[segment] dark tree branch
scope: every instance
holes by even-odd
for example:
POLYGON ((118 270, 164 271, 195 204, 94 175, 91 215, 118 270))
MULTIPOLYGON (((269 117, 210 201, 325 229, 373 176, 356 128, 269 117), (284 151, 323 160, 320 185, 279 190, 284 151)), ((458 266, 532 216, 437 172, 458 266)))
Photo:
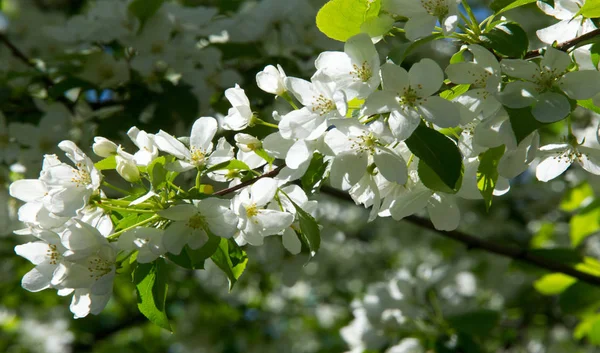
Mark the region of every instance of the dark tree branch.
POLYGON ((35 70, 41 74, 42 79, 47 86, 50 87, 54 85, 54 83, 50 77, 44 72, 37 67, 31 59, 16 46, 7 38, 4 34, 0 33, 0 40, 10 51, 12 55, 18 59, 31 68, 35 70))
MULTIPOLYGON (((593 38, 600 35, 600 28, 592 31, 570 40, 560 43, 555 48, 562 51, 566 51, 571 48, 574 47, 580 43, 584 42, 593 38)), ((538 49, 527 52, 523 59, 528 59, 536 57, 541 55, 541 49, 538 49)))
POLYGON ((232 187, 220 190, 212 194, 214 195, 221 196, 234 192, 247 186, 253 184, 257 181, 262 178, 269 177, 273 177, 277 175, 284 167, 285 166, 281 166, 269 172, 257 177, 247 181, 241 183, 232 187))
MULTIPOLYGON (((554 272, 562 273, 592 285, 600 286, 600 277, 579 271, 572 267, 562 263, 554 262, 544 257, 533 254, 526 249, 519 248, 514 246, 507 246, 488 241, 456 230, 452 231, 441 231, 436 229, 431 221, 417 216, 412 215, 403 219, 409 222, 421 227, 435 232, 439 235, 462 243, 469 249, 480 249, 485 251, 517 260, 554 272)), ((353 202, 350 196, 346 193, 336 189, 328 187, 322 187, 322 192, 340 199, 353 202)))

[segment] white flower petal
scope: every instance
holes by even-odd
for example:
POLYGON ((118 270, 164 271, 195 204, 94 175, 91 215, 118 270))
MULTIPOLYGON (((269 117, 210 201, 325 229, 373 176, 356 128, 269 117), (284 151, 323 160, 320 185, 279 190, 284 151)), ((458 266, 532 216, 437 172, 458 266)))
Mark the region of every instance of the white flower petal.
POLYGON ((567 73, 560 79, 558 83, 562 91, 566 93, 570 98, 578 100, 585 100, 593 97, 600 92, 600 72, 593 70, 585 70, 581 71, 576 71, 567 73))
POLYGON ((571 107, 567 98, 561 94, 553 92, 546 92, 541 94, 532 109, 533 116, 539 121, 545 123, 552 123, 563 119, 570 113, 571 107))
POLYGON ((453 127, 458 125, 461 118, 459 108, 454 103, 442 98, 438 96, 430 96, 420 104, 420 110, 426 120, 427 120, 442 128, 453 127))
POLYGON ((421 97, 427 97, 433 95, 441 86, 444 78, 444 74, 441 68, 435 61, 426 58, 413 65, 408 72, 409 76, 410 85, 417 93, 421 97))
POLYGON ((301 249, 301 242, 296 234, 290 227, 286 228, 282 236, 282 241, 284 248, 294 255, 296 255, 300 253, 301 249))
POLYGON ((212 140, 217 132, 218 126, 217 122, 214 118, 210 117, 201 117, 195 121, 192 127, 190 139, 190 146, 199 149, 204 153, 212 151, 212 140))
POLYGON ((380 147, 375 149, 375 153, 373 156, 375 164, 382 175, 387 180, 401 185, 406 183, 408 178, 408 172, 406 163, 400 155, 385 147, 380 147))

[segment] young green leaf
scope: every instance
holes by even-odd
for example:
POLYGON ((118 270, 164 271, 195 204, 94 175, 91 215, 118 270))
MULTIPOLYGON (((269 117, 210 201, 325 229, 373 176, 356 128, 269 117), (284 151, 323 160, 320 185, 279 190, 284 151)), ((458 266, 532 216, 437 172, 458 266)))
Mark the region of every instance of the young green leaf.
POLYGON ((166 181, 166 176, 169 171, 165 169, 165 165, 167 162, 165 156, 160 157, 156 158, 147 166, 147 172, 150 178, 153 190, 156 190, 163 186, 166 181))
POLYGON ((505 107, 510 119, 512 129, 515 134, 518 144, 533 132, 546 124, 542 123, 535 119, 531 111, 531 107, 516 109, 505 107))
POLYGON ((596 204, 591 204, 583 209, 577 214, 571 217, 569 224, 570 226, 570 235, 572 246, 578 246, 584 239, 600 230, 600 205, 596 204))
POLYGON ((296 210, 299 221, 300 228, 301 234, 301 240, 306 244, 310 251, 311 257, 315 256, 320 247, 321 236, 319 226, 314 217, 305 211, 290 198, 288 197, 289 201, 293 204, 296 210))
POLYGON ((528 50, 529 42, 526 32, 522 29, 520 25, 514 22, 509 22, 498 25, 486 33, 483 34, 479 37, 483 45, 501 55, 516 58, 522 58, 528 50))
POLYGON ((502 145, 497 147, 488 149, 488 150, 479 156, 480 162, 477 172, 477 186, 485 201, 486 211, 489 211, 492 202, 493 194, 499 175, 498 172, 498 164, 505 151, 505 146, 502 145))
POLYGON ((232 160, 223 162, 215 165, 207 169, 205 172, 211 172, 217 170, 251 170, 249 166, 245 163, 239 160, 235 159, 232 160))
POLYGON ((95 168, 101 171, 104 170, 112 170, 116 168, 116 163, 115 156, 110 156, 106 158, 105 158, 94 164, 95 168))
POLYGON ((141 313, 152 322, 162 328, 172 331, 165 310, 165 304, 168 287, 167 282, 166 263, 160 258, 152 263, 146 264, 138 264, 133 273, 133 282, 136 286, 138 298, 138 307, 141 313))
POLYGON ((496 15, 498 15, 504 12, 515 8, 535 2, 537 0, 494 0, 490 6, 496 15))
POLYGON ((596 18, 600 17, 600 2, 596 1, 588 0, 583 5, 579 11, 578 14, 580 14, 587 18, 596 18))
POLYGON ((248 258, 244 250, 239 247, 235 241, 231 239, 219 238, 220 240, 218 247, 211 257, 212 261, 225 273, 229 281, 229 290, 231 291, 234 285, 244 271, 248 262, 248 258))
POLYGON ((312 158, 308 168, 306 172, 301 179, 301 185, 305 192, 310 193, 314 193, 319 187, 326 176, 328 162, 324 161, 324 156, 319 153, 315 153, 312 158))
POLYGON ((455 143, 450 139, 441 133, 421 124, 410 137, 405 142, 410 150, 433 171, 438 175, 445 185, 451 189, 455 189, 460 178, 463 167, 461 154, 455 143))
POLYGON ((319 30, 332 39, 344 42, 351 37, 357 34, 361 33, 361 26, 366 22, 378 16, 381 5, 381 0, 331 0, 324 5, 319 11, 316 18, 316 23, 319 30))
POLYGON ((204 269, 205 261, 213 255, 217 250, 221 242, 221 238, 214 235, 210 234, 209 239, 201 248, 193 250, 186 245, 182 250, 182 252, 178 255, 167 253, 167 258, 181 267, 188 269, 204 269))

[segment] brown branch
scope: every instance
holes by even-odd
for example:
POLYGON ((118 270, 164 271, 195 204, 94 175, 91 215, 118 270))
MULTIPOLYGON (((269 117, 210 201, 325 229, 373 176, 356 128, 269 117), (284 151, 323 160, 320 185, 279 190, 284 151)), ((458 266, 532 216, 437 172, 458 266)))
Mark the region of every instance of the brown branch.
POLYGON ((212 194, 213 195, 221 196, 234 192, 247 186, 253 184, 257 181, 262 178, 269 177, 273 177, 277 175, 285 166, 281 166, 269 172, 257 177, 247 181, 241 183, 232 187, 220 190, 212 194))
MULTIPOLYGON (((592 31, 570 40, 558 44, 555 48, 562 51, 566 51, 580 43, 593 38, 600 35, 600 28, 592 31)), ((523 59, 528 59, 536 57, 541 55, 541 49, 538 49, 527 52, 523 59)))
MULTIPOLYGON (((502 245, 469 235, 460 231, 441 231, 436 229, 431 221, 417 216, 412 215, 403 219, 409 222, 426 229, 436 232, 438 235, 455 240, 466 245, 468 249, 480 249, 485 251, 517 260, 554 272, 562 273, 592 285, 600 286, 600 277, 579 271, 572 267, 562 263, 554 262, 544 257, 532 254, 529 250, 511 246, 502 245)), ((349 195, 339 190, 328 187, 324 187, 320 190, 326 194, 348 201, 353 201, 349 195)))

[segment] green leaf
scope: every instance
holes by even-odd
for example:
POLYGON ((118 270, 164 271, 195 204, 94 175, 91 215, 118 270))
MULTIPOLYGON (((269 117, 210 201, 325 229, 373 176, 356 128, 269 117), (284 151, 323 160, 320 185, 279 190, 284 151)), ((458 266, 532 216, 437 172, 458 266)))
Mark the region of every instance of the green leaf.
POLYGON ((116 162, 115 157, 114 155, 103 159, 100 161, 94 164, 95 168, 99 170, 99 171, 106 170, 112 170, 116 168, 116 162))
POLYGON ((559 306, 564 313, 573 314, 578 314, 585 311, 597 308, 600 304, 600 288, 583 282, 576 282, 560 294, 558 301, 559 306))
POLYGON ((494 0, 490 5, 490 7, 494 12, 497 15, 506 11, 525 5, 535 2, 537 0, 494 0))
POLYGON ((164 0, 133 0, 129 5, 128 10, 139 19, 142 25, 150 18, 154 15, 163 4, 164 0))
POLYGON ((503 145, 497 147, 488 149, 488 150, 479 156, 480 162, 477 172, 477 186, 485 201, 486 211, 488 211, 491 206, 493 197, 493 192, 495 188, 497 180, 499 176, 498 171, 498 164, 505 151, 505 146, 503 145))
POLYGON ((571 212, 577 210, 585 204, 589 202, 594 195, 594 191, 589 184, 590 183, 584 182, 574 187, 569 189, 561 201, 560 205, 560 209, 567 212, 571 212))
POLYGON ((322 7, 317 14, 316 19, 316 23, 319 30, 327 36, 333 39, 344 42, 351 37, 357 34, 361 33, 361 26, 369 20, 378 16, 381 5, 381 0, 331 0, 322 7))
POLYGON ((570 276, 560 273, 553 273, 544 276, 534 282, 534 288, 542 294, 547 295, 557 295, 561 293, 574 283, 576 282, 576 279, 570 276))
POLYGON ((448 317, 447 320, 449 324, 457 330, 466 334, 485 337, 497 324, 500 318, 500 314, 496 311, 484 309, 465 313, 448 317))
POLYGON ((470 84, 459 84, 455 86, 454 86, 449 89, 445 90, 440 93, 440 97, 441 97, 448 100, 452 100, 457 97, 465 93, 469 90, 470 86, 470 84))
POLYGON ((579 11, 578 14, 580 14, 587 18, 596 18, 600 17, 600 2, 596 1, 588 0, 583 5, 579 11))
POLYGON ((598 114, 600 114, 600 107, 599 107, 594 103, 592 99, 587 99, 589 100, 578 100, 577 103, 580 106, 587 109, 592 111, 598 114))
POLYGON ((215 165, 207 169, 205 172, 211 172, 217 170, 251 170, 251 168, 245 163, 239 160, 235 159, 232 160, 223 162, 215 165))
POLYGON ((598 67, 598 66, 600 62, 600 42, 596 42, 598 43, 594 43, 590 48, 591 57, 594 67, 598 67))
POLYGON ((543 222, 540 227, 538 231, 534 234, 530 241, 530 248, 542 248, 545 244, 551 240, 554 234, 555 224, 552 222, 543 222))
POLYGON ((523 58, 529 48, 529 43, 527 35, 520 25, 514 22, 506 22, 495 27, 486 33, 482 34, 479 38, 484 46, 495 51, 499 54, 509 57, 518 58, 523 58))
POLYGON ((153 190, 159 189, 163 186, 166 181, 166 178, 169 171, 164 167, 167 162, 166 157, 162 156, 154 159, 147 167, 147 172, 150 178, 153 190))
POLYGON ((422 45, 430 42, 435 40, 445 38, 444 33, 436 33, 429 36, 421 38, 413 42, 406 46, 399 46, 394 50, 391 51, 388 56, 390 60, 392 60, 395 64, 400 65, 406 58, 410 54, 416 49, 422 45))
POLYGON ((395 22, 394 18, 388 14, 383 13, 376 17, 372 17, 368 19, 361 25, 360 29, 362 33, 367 33, 371 37, 377 37, 382 36, 388 33, 392 29, 395 22))
POLYGON ((188 269, 204 269, 205 260, 211 257, 217 250, 220 244, 221 238, 211 234, 209 234, 209 240, 203 246, 198 249, 193 250, 186 245, 182 250, 182 252, 178 255, 167 253, 167 258, 181 267, 188 269))
POLYGON ((518 144, 534 131, 545 125, 535 119, 531 112, 531 107, 515 109, 504 107, 509 115, 511 126, 517 140, 518 144))
POLYGON ((268 162, 266 163, 272 164, 275 159, 269 155, 268 154, 263 148, 258 149, 254 150, 254 154, 255 153, 266 161, 268 162))
POLYGON ((234 240, 230 239, 220 238, 220 242, 214 254, 212 254, 211 259, 226 275, 229 281, 229 290, 231 291, 234 285, 245 270, 248 260, 248 258, 244 250, 239 247, 234 240))
POLYGON ((138 307, 141 313, 152 322, 162 328, 172 331, 165 310, 165 304, 168 287, 167 282, 166 263, 160 258, 152 263, 146 264, 138 264, 133 273, 133 282, 136 286, 138 301, 138 307))
POLYGON ((445 193, 454 194, 458 192, 462 183, 462 172, 461 176, 453 188, 448 187, 437 174, 426 163, 419 159, 418 166, 418 174, 421 181, 425 186, 431 190, 444 192, 445 193))
POLYGON ((453 141, 438 131, 429 128, 421 124, 405 142, 410 150, 414 154, 430 167, 450 189, 455 189, 460 178, 463 167, 462 162, 462 157, 458 148, 453 141))
POLYGON ((452 55, 450 59, 450 64, 454 64, 466 61, 465 60, 464 53, 467 49, 466 45, 465 47, 461 48, 458 52, 452 55))
POLYGON ((321 236, 319 226, 314 217, 305 211, 290 198, 288 197, 289 201, 293 204, 296 210, 299 222, 301 234, 301 239, 308 247, 310 251, 311 257, 315 256, 320 247, 321 236))
POLYGON ((325 178, 328 164, 324 159, 323 155, 319 153, 315 153, 312 158, 307 170, 301 179, 301 184, 304 191, 308 193, 314 193, 320 186, 322 182, 325 178))
POLYGON ((600 230, 600 224, 599 220, 600 216, 600 206, 595 203, 594 207, 587 207, 577 214, 572 216, 569 223, 570 227, 570 237, 572 246, 576 247, 586 238, 599 230, 600 230))

